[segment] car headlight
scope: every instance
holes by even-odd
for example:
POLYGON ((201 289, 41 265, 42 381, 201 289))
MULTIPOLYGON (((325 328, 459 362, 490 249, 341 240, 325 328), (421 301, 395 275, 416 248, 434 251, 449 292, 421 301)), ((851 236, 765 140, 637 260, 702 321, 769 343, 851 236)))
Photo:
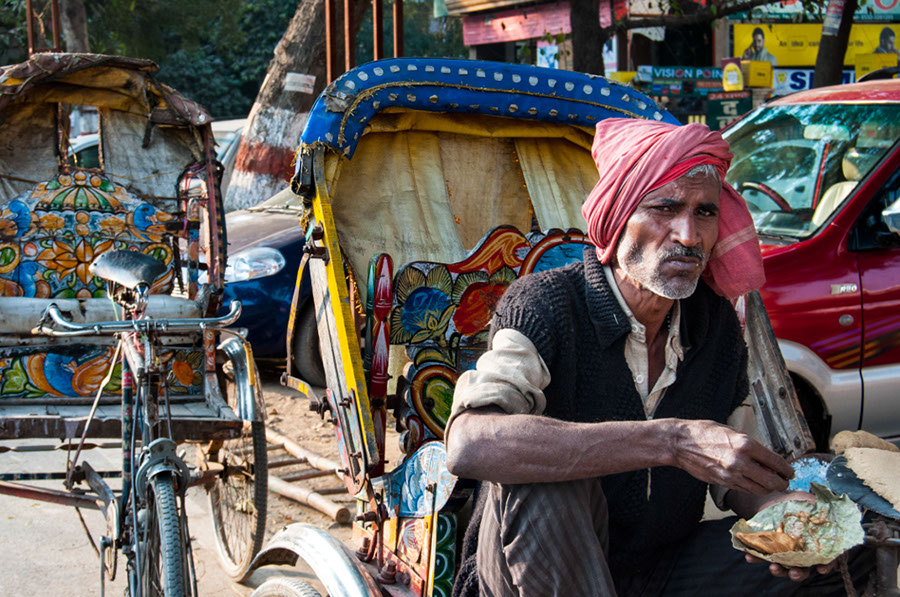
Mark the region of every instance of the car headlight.
POLYGON ((281 252, 276 249, 265 247, 255 247, 237 253, 229 258, 224 275, 225 282, 229 283, 242 281, 274 275, 284 268, 286 261, 281 252))

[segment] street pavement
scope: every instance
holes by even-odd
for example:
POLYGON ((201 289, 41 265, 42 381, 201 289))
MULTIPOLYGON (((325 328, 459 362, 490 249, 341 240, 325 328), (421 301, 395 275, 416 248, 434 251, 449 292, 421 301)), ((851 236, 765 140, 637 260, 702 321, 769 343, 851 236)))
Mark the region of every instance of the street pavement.
MULTIPOLYGON (((81 597, 102 595, 99 559, 92 548, 74 508, 4 495, 0 495, 0 592, 3 597, 32 597, 36 595, 52 595, 56 597, 81 597)), ((286 573, 309 581, 308 575, 297 569, 268 568, 255 572, 247 586, 235 584, 221 572, 205 493, 202 488, 190 488, 187 502, 199 595, 232 596, 247 596, 269 576, 286 573)), ((17 472, 64 471, 65 452, 0 452, 0 473, 17 472)), ((120 451, 116 449, 96 449, 84 453, 84 458, 98 470, 120 470, 120 451)), ((81 510, 82 514, 96 544, 105 530, 105 521, 101 513, 95 510, 81 510)), ((117 579, 105 582, 105 595, 118 596, 125 594, 125 559, 119 555, 117 579)), ((0 443, 0 447, 27 444, 53 445, 54 441, 42 439, 0 443)), ((59 490, 64 488, 61 480, 37 482, 42 486, 59 490)))

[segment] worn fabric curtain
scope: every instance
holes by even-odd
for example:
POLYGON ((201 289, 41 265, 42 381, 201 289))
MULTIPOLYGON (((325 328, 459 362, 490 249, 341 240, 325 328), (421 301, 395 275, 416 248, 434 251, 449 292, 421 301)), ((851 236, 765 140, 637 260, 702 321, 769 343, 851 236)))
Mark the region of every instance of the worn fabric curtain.
POLYGON ((581 213, 581 206, 598 179, 597 169, 590 155, 589 137, 587 147, 559 138, 521 138, 516 140, 516 148, 537 220, 540 229, 560 228, 564 229, 574 227, 586 232, 586 223, 581 213))
MULTIPOLYGON (((147 125, 147 117, 116 110, 100 108, 100 129, 104 171, 110 179, 151 202, 153 197, 176 197, 176 182, 181 171, 190 164, 203 158, 198 151, 202 146, 199 140, 193 139, 182 129, 155 125, 150 128, 149 144, 146 148, 142 147, 147 125), (169 170, 160 170, 161 166, 167 166, 169 170)), ((158 206, 172 211, 174 204, 170 202, 158 206)))
POLYGON ((577 227, 585 228, 580 205, 598 178, 590 154, 591 134, 584 129, 564 125, 526 124, 510 119, 419 113, 392 113, 378 116, 361 139, 351 160, 330 153, 325 169, 341 246, 357 277, 361 294, 365 294, 368 263, 372 256, 382 252, 391 255, 396 271, 411 260, 450 263, 462 260, 495 225, 513 225, 524 234, 531 230, 533 216, 540 229, 577 227))
POLYGON ((56 123, 55 106, 47 104, 21 104, 7 108, 4 114, 3 133, 0 137, 0 206, 4 205, 21 193, 32 188, 39 182, 48 181, 58 174, 56 154, 56 123))

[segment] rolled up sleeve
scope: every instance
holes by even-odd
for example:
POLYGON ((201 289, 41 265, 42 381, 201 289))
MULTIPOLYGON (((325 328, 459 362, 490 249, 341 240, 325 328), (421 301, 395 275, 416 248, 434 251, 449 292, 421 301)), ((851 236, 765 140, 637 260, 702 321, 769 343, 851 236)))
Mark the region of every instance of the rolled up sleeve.
POLYGON ((550 384, 550 375, 546 365, 532 342, 520 332, 510 329, 501 329, 494 334, 491 349, 479 358, 474 369, 466 371, 459 378, 455 388, 451 414, 446 427, 445 434, 459 414, 468 410, 491 406, 499 408, 509 414, 542 414, 547 406, 543 390, 550 384))

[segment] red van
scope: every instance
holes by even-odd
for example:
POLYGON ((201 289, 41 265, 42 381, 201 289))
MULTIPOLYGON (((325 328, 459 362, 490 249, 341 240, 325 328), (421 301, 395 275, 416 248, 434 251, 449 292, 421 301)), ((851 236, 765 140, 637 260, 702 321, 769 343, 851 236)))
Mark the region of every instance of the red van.
POLYGON ((882 213, 899 198, 900 181, 900 79, 889 79, 809 90, 778 99, 755 109, 724 132, 735 155, 727 179, 747 201, 761 240, 767 280, 761 294, 818 447, 825 448, 831 435, 843 429, 864 429, 888 439, 900 439, 900 236, 889 231, 882 213))

